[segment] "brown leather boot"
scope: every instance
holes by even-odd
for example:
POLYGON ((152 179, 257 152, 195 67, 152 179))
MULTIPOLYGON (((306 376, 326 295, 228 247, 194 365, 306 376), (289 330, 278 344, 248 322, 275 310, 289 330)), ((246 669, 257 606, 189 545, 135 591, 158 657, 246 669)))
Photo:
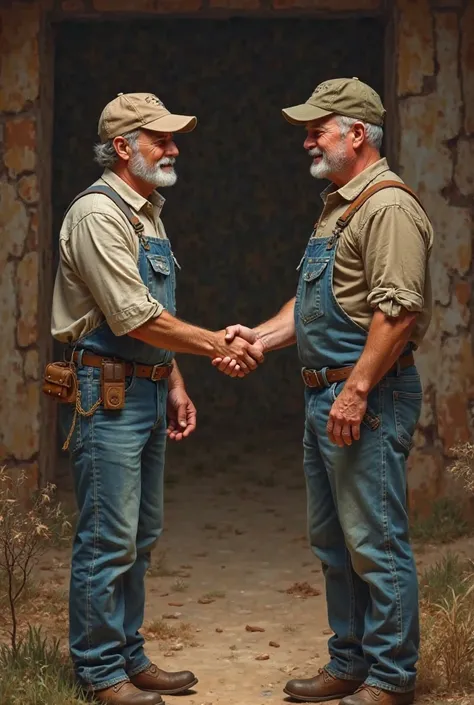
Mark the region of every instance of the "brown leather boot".
POLYGON ((135 687, 131 682, 124 680, 108 688, 95 691, 92 695, 96 701, 110 705, 165 705, 159 693, 144 692, 135 687))
POLYGON ((159 668, 154 664, 150 664, 145 670, 130 678, 133 685, 143 691, 148 691, 166 695, 171 694, 177 694, 187 691, 199 682, 193 673, 189 671, 167 672, 159 668))
POLYGON ((354 694, 345 697, 341 700, 340 705, 409 705, 414 702, 415 690, 403 693, 386 691, 380 688, 363 684, 354 694))
POLYGON ((318 675, 312 678, 290 680, 284 688, 284 692, 291 697, 297 700, 305 702, 321 702, 344 698, 344 696, 354 693, 361 685, 363 681, 357 680, 352 680, 340 679, 332 675, 324 668, 318 670, 318 675))

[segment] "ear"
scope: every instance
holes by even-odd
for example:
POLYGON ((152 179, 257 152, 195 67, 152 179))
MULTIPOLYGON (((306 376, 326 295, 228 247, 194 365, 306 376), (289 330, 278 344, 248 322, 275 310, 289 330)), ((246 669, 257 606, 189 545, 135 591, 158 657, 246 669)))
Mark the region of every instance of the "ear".
POLYGON ((113 144, 118 156, 125 161, 129 160, 131 156, 131 149, 128 143, 125 138, 121 136, 116 136, 113 141, 113 144))
POLYGON ((352 145, 354 149, 360 148, 365 140, 366 134, 365 127, 363 123, 358 121, 352 127, 352 145))

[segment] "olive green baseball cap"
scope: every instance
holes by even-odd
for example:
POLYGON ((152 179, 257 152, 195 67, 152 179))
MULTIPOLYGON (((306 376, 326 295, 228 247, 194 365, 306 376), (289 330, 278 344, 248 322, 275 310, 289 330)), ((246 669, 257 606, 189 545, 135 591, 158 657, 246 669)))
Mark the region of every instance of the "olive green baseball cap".
POLYGON ((197 121, 195 116, 173 114, 168 111, 161 100, 156 95, 149 93, 119 93, 117 97, 107 104, 101 114, 98 125, 98 133, 102 143, 116 137, 140 128, 158 132, 168 133, 189 132, 195 128, 197 121))
POLYGON ((346 78, 330 79, 319 84, 306 103, 283 109, 282 112, 287 121, 296 125, 306 124, 333 114, 350 117, 382 127, 386 113, 379 94, 369 86, 357 78, 346 78))

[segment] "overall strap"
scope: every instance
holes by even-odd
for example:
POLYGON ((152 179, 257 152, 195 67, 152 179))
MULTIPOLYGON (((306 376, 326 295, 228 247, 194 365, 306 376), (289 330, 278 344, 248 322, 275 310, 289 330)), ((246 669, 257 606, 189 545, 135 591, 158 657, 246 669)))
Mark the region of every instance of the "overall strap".
POLYGON ((375 193, 387 188, 397 188, 404 191, 413 197, 424 211, 426 212, 424 207, 416 193, 404 183, 392 180, 386 180, 375 184, 362 192, 349 206, 343 214, 337 221, 336 227, 341 231, 346 227, 355 214, 366 201, 375 193))
POLYGON ((114 189, 107 185, 92 185, 77 195, 69 205, 65 212, 64 216, 78 200, 87 195, 96 193, 104 195, 112 200, 125 216, 134 229, 137 235, 140 237, 144 230, 144 226, 136 215, 135 216, 128 205, 124 200, 114 189))

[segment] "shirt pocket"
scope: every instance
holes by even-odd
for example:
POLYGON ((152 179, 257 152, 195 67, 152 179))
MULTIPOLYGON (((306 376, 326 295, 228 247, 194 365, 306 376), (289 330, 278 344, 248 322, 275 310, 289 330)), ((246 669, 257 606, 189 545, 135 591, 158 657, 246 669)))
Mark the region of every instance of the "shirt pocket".
POLYGON ((169 259, 163 255, 147 253, 148 270, 147 285, 151 295, 166 308, 169 308, 173 298, 172 293, 172 289, 171 264, 169 259))
POLYGON ((326 283, 327 269, 330 258, 308 258, 307 262, 301 274, 301 303, 300 307, 302 323, 307 324, 324 315, 326 308, 326 293, 327 287, 326 283))

